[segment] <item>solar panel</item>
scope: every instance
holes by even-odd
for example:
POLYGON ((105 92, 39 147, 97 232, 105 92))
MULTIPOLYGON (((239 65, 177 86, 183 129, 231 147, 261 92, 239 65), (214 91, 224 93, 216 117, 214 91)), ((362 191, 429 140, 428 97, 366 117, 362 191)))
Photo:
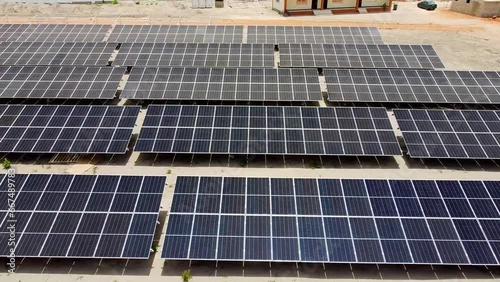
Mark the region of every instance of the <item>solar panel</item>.
POLYGON ((123 43, 112 65, 137 66, 183 66, 187 67, 191 66, 208 67, 274 67, 274 45, 270 44, 232 44, 212 43, 208 44, 204 43, 123 43))
POLYGON ((134 150, 138 152, 171 153, 265 154, 288 155, 357 155, 382 156, 401 155, 401 151, 392 127, 384 108, 350 108, 296 107, 238 106, 190 106, 168 105, 149 105, 145 119, 134 150))
POLYGON ((344 70, 323 70, 327 85, 330 101, 371 102, 439 103, 459 103, 496 104, 500 103, 500 73, 493 71, 473 71, 407 70, 400 69, 394 70, 383 69, 365 70, 360 69, 344 70))
POLYGON ((0 152, 45 153, 95 153, 122 154, 126 152, 128 144, 131 138, 133 128, 140 110, 140 106, 129 106, 125 107, 115 106, 73 106, 35 105, 0 105, 0 152))
POLYGON ((0 42, 0 65, 99 65, 106 66, 108 63, 112 54, 116 47, 117 43, 73 43, 51 42, 0 42))
POLYGON ((43 98, 58 99, 113 99, 126 68, 115 67, 57 66, 0 66, 0 98, 30 98, 39 99, 43 98))
POLYGON ((401 130, 410 155, 411 157, 420 158, 491 159, 500 159, 500 111, 452 110, 393 110, 401 130))
POLYGON ((133 43, 137 42, 160 43, 241 43, 243 42, 243 26, 239 26, 189 25, 116 25, 107 40, 111 42, 122 42, 133 43))
POLYGON ((313 43, 322 44, 326 43, 337 44, 384 44, 377 27, 343 27, 321 26, 310 27, 306 26, 248 26, 247 37, 247 43, 271 43, 275 44, 284 43, 313 43))
POLYGON ((7 246, 10 235, 6 227, 15 223, 16 233, 15 257, 91 258, 147 259, 149 257, 159 212, 162 195, 166 180, 163 176, 80 175, 62 174, 17 174, 13 177, 1 176, 0 197, 2 204, 0 208, 2 213, 0 220, 1 225, 0 242, 4 247, 0 248, 0 257, 10 256, 7 246), (8 213, 7 204, 15 199, 15 212, 8 213), (11 183, 15 183, 16 193, 7 193, 11 183))
POLYGON ((87 25, 65 24, 2 24, 0 27, 0 41, 23 42, 99 42, 103 41, 107 33, 111 27, 111 25, 87 25))
POLYGON ((317 70, 311 69, 276 69, 222 68, 150 68, 134 67, 131 72, 123 91, 120 97, 138 99, 160 99, 181 100, 185 99, 200 100, 246 100, 269 101, 314 101, 323 100, 317 70))
POLYGON ((428 45, 354 45, 332 44, 279 44, 280 67, 321 67, 344 68, 399 68, 422 69, 445 68, 432 46, 428 45))
POLYGON ((204 177, 178 176, 177 179, 161 258, 173 260, 280 261, 332 263, 438 264, 457 265, 498 265, 500 257, 498 245, 500 241, 500 182, 493 181, 349 179, 204 177))

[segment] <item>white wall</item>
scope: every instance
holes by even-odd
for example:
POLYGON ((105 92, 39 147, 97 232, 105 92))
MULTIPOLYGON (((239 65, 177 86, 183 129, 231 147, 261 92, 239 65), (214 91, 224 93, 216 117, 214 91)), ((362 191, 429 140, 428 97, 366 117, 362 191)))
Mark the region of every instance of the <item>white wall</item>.
POLYGON ((362 0, 362 3, 361 7, 381 7, 385 2, 388 6, 390 2, 389 0, 388 0, 362 0))
POLYGON ((341 2, 336 1, 335 3, 334 0, 328 0, 327 8, 329 9, 342 8, 356 8, 356 0, 341 0, 341 2))
POLYGON ((467 3, 466 0, 460 0, 456 1, 452 1, 451 6, 451 10, 479 17, 487 17, 500 16, 500 0, 491 0, 487 1, 479 0, 471 0, 470 3, 467 3))
MULTIPOLYGON (((311 10, 312 2, 313 1, 318 1, 316 0, 308 0, 304 1, 292 0, 287 0, 287 10, 311 10)), ((279 1, 283 1, 285 0, 281 0, 279 1)), ((318 6, 319 8, 319 4, 318 2, 318 6)))
POLYGON ((274 5, 272 6, 274 10, 276 10, 280 12, 284 12, 284 1, 286 0, 273 0, 272 4, 274 5))

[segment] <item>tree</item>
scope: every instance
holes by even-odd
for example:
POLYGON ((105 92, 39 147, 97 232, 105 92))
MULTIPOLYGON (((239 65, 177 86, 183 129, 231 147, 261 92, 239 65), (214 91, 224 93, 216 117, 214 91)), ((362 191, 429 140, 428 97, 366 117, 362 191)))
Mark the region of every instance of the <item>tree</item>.
POLYGON ((189 282, 192 278, 191 274, 190 274, 189 270, 184 270, 181 277, 182 281, 183 282, 189 282))

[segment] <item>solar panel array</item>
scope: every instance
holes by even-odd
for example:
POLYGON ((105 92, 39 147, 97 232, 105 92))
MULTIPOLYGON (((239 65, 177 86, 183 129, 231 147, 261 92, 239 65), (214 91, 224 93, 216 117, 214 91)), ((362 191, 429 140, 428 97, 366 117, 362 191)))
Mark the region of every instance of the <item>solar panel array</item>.
POLYGON ((444 66, 431 45, 362 45, 340 44, 279 44, 280 56, 280 67, 321 67, 344 68, 399 68, 422 69, 444 68, 444 66))
POLYGON ((64 24, 2 24, 0 27, 0 41, 23 42, 99 42, 103 41, 107 33, 111 27, 111 25, 86 25, 64 24))
POLYGON ((323 99, 319 82, 317 69, 260 69, 238 68, 150 68, 134 67, 131 72, 121 96, 125 98, 141 99, 218 100, 246 100, 269 101, 317 101, 323 99))
POLYGON ((1 206, 0 257, 10 256, 8 225, 14 223, 16 228, 15 257, 118 258, 148 259, 158 218, 161 200, 166 178, 162 176, 138 176, 100 175, 16 174, 12 179, 3 174, 0 192, 1 206), (7 212, 8 194, 8 188, 10 183, 15 183, 15 211, 12 216, 7 212))
POLYGON ((83 106, 23 105, 0 105, 0 152, 45 153, 95 153, 122 154, 126 152, 128 144, 131 138, 133 128, 140 110, 139 106, 122 107, 118 106, 83 106))
POLYGON ((79 99, 113 99, 126 68, 118 67, 113 68, 105 67, 67 66, 0 66, 0 98, 33 98, 38 99, 42 98, 79 99))
POLYGON ((160 43, 165 43, 169 42, 178 43, 243 43, 243 26, 230 26, 180 25, 116 25, 108 38, 108 42, 124 42, 133 43, 137 42, 160 43))
POLYGON ((112 65, 131 66, 182 66, 187 67, 191 66, 208 67, 274 67, 274 45, 270 44, 247 44, 199 43, 122 43, 119 52, 112 65))
POLYGON ((496 181, 465 181, 312 179, 208 177, 178 177, 162 252, 162 258, 180 260, 278 261, 348 263, 444 264, 475 265, 498 265, 500 257, 500 183, 496 181))
POLYGON ((455 158, 478 159, 500 159, 500 111, 450 110, 393 110, 402 132, 411 157, 420 158, 455 158))
POLYGON ((0 64, 3 65, 98 65, 107 66, 112 54, 116 47, 116 43, 73 43, 51 42, 0 42, 0 64))
POLYGON ((377 27, 342 27, 320 26, 311 27, 305 26, 248 26, 247 35, 247 43, 271 43, 275 44, 282 43, 316 43, 321 44, 325 43, 340 44, 384 44, 377 27))
POLYGON ((399 69, 395 70, 380 69, 372 70, 368 69, 336 70, 328 70, 323 71, 327 85, 330 101, 371 102, 439 103, 469 103, 492 104, 500 103, 500 73, 493 71, 468 71, 412 70, 399 69))
POLYGON ((363 155, 378 156, 400 155, 401 151, 385 109, 381 108, 342 108, 294 107, 236 106, 189 106, 167 105, 150 105, 149 107, 134 150, 138 152, 173 153, 277 154, 300 155, 363 155))

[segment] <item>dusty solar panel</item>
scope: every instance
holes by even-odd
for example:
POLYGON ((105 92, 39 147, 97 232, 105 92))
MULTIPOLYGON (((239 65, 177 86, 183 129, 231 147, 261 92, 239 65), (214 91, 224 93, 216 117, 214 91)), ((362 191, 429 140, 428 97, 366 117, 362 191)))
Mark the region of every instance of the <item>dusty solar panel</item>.
POLYGON ((14 252, 17 257, 74 258, 96 258, 145 259, 149 258, 153 239, 158 219, 161 200, 166 178, 161 176, 82 175, 61 174, 17 174, 9 176, 5 175, 1 176, 0 195, 2 215, 0 219, 1 230, 0 235, 0 257, 9 257, 11 247, 15 248, 14 252), (8 246, 9 235, 7 227, 15 224, 16 231, 15 246, 8 246), (7 203, 13 203, 16 211, 8 213, 7 203), (7 193, 13 184, 16 191, 7 193))
POLYGON ((410 156, 416 158, 444 158, 467 159, 500 159, 500 111, 474 110, 405 110, 395 109, 394 112, 402 133, 409 152, 410 156))
POLYGON ((182 66, 187 67, 191 66, 204 67, 274 67, 274 45, 270 44, 249 44, 197 43, 123 43, 112 65, 127 66, 182 66))
POLYGON ((309 26, 248 26, 247 37, 247 43, 271 43, 275 44, 284 43, 316 43, 321 44, 325 43, 338 44, 384 44, 377 27, 342 27, 320 26, 311 27, 309 26))
POLYGON ((65 24, 2 24, 0 27, 0 41, 21 42, 99 42, 103 41, 107 33, 111 27, 111 25, 87 25, 65 24))
POLYGON ((150 68, 134 67, 131 72, 123 91, 121 97, 125 98, 142 99, 197 100, 231 100, 280 101, 317 101, 323 99, 318 78, 317 70, 311 69, 256 69, 236 68, 232 69, 226 68, 150 68))
POLYGON ((496 181, 421 180, 383 179, 265 178, 178 176, 161 257, 172 260, 251 261, 276 261, 330 263, 461 265, 500 265, 500 183, 496 181))
POLYGON ((140 152, 161 153, 235 154, 316 155, 352 155, 385 156, 401 155, 401 151, 385 108, 289 107, 243 106, 203 106, 149 105, 134 151, 140 152))
POLYGON ((116 47, 117 43, 74 43, 52 42, 0 42, 0 65, 99 65, 106 66, 108 63, 112 54, 116 47))
POLYGON ((425 69, 444 68, 443 64, 434 50, 431 45, 371 45, 337 44, 279 44, 280 67, 315 67, 348 68, 394 68, 425 69))
POLYGON ((43 98, 58 99, 110 99, 114 98, 116 91, 126 69, 118 67, 53 66, 0 66, 0 98, 28 98, 39 99, 43 98))
POLYGON ((122 42, 133 43, 137 42, 160 43, 243 43, 243 26, 239 26, 189 25, 116 25, 113 29, 107 41, 112 42, 122 42))
POLYGON ((373 70, 367 69, 363 70, 359 69, 347 70, 337 69, 339 70, 323 70, 328 90, 328 100, 333 101, 370 102, 394 102, 417 103, 461 103, 484 104, 500 104, 500 73, 493 71, 475 71, 421 70, 395 70, 379 69, 373 70))
POLYGON ((0 152, 45 153, 90 153, 113 154, 125 154, 132 135, 133 128, 140 110, 139 106, 94 106, 14 105, 2 105, 0 109, 0 152))

